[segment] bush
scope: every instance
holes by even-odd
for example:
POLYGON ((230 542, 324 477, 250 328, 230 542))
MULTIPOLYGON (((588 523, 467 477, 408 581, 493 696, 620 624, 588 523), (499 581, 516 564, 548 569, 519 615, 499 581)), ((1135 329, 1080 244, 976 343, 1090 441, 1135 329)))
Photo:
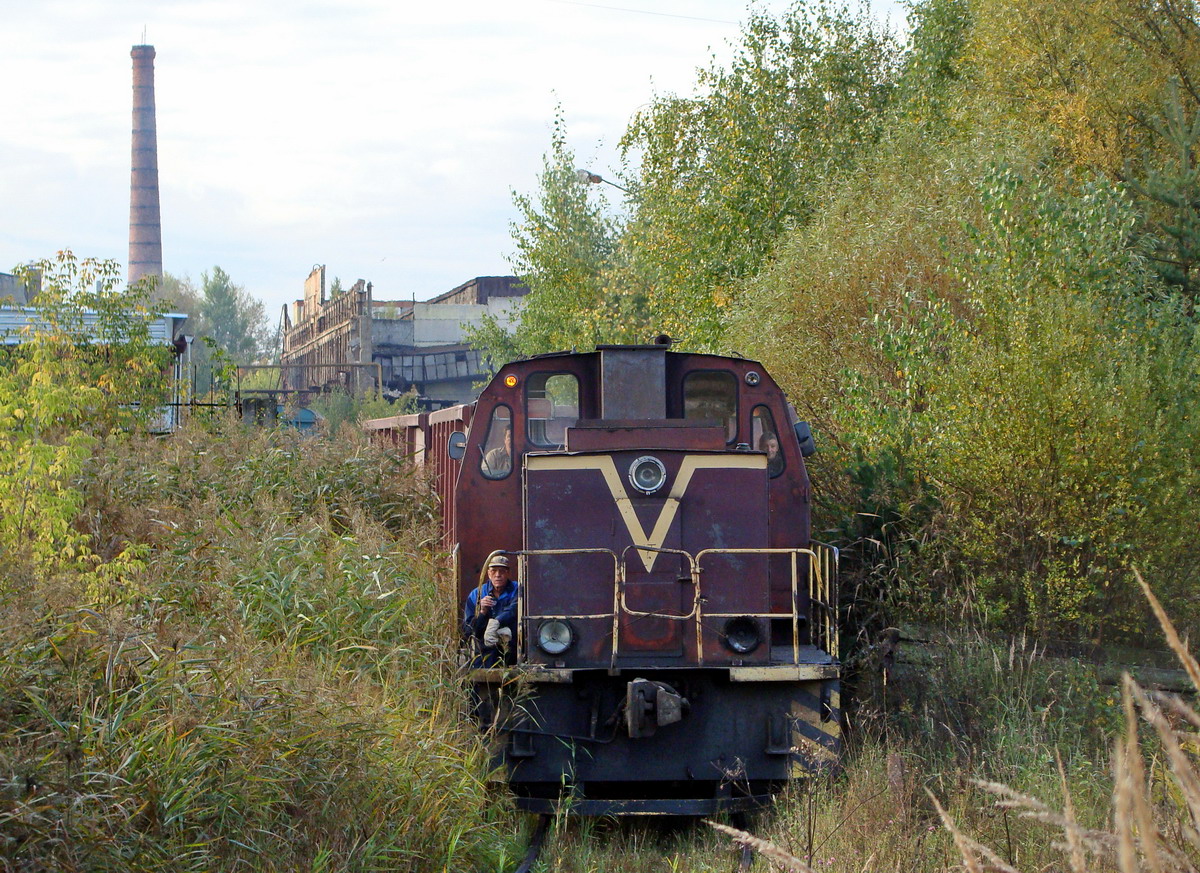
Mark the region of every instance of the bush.
MULTIPOLYGON (((157 315, 149 304, 149 288, 143 284, 118 290, 119 264, 78 258, 64 250, 53 260, 44 260, 21 269, 25 282, 38 289, 34 320, 25 329, 19 345, 0 348, 0 551, 8 570, 0 590, 49 579, 58 572, 88 573, 96 566, 87 541, 71 528, 82 499, 74 481, 99 439, 118 430, 143 427, 164 400, 170 348, 151 339, 149 325, 157 315)), ((123 555, 122 562, 136 564, 136 554, 123 555)))
POLYGON ((364 420, 407 414, 420 411, 415 390, 393 401, 387 398, 371 393, 356 393, 338 389, 313 399, 310 407, 324 417, 326 433, 333 435, 339 432, 344 423, 356 427, 364 420))
POLYGON ((962 311, 947 314, 921 382, 926 393, 918 456, 927 480, 936 483, 941 507, 931 524, 935 565, 957 567, 945 581, 973 601, 979 615, 1008 627, 1028 627, 1040 635, 1070 635, 1082 628, 1097 638, 1106 632, 1136 636, 1146 624, 1143 603, 1127 580, 1131 560, 1155 569, 1181 618, 1190 624, 1199 619, 1188 591, 1200 553, 1189 531, 1197 514, 1197 474, 1184 447, 1196 445, 1200 432, 1190 411, 1199 399, 1194 375, 1197 335, 1177 295, 1168 294, 1148 268, 1145 257, 1128 243, 1137 215, 1112 187, 1095 183, 1067 196, 1001 171, 982 192, 987 217, 971 253, 958 262, 962 311))

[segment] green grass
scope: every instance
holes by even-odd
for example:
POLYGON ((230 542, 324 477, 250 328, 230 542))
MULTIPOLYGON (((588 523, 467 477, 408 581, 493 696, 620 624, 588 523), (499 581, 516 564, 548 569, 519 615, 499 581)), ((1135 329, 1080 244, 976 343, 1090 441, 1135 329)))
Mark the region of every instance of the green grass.
POLYGON ((282 431, 255 431, 226 422, 161 441, 124 438, 107 446, 81 484, 88 499, 79 526, 90 531, 102 556, 133 542, 145 546, 145 566, 109 579, 102 589, 67 574, 44 585, 8 589, 0 613, 0 870, 455 870, 486 867, 520 852, 519 822, 506 799, 489 790, 486 748, 464 718, 466 703, 456 678, 450 583, 435 553, 434 501, 424 482, 378 450, 345 435, 338 444, 282 431))

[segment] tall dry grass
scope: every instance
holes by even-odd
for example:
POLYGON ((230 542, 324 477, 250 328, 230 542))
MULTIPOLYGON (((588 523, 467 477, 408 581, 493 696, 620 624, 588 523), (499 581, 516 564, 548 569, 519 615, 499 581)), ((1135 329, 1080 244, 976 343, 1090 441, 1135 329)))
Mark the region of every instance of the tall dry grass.
MULTIPOLYGON (((1190 873, 1200 867, 1200 712, 1177 696, 1147 690, 1127 674, 1123 675, 1120 699, 1125 728, 1113 752, 1112 815, 1104 827, 1086 827, 1077 819, 1075 799, 1063 774, 1060 807, 997 782, 980 782, 980 787, 996 797, 996 806, 1047 827, 1047 834, 1073 873, 1101 870, 1118 870, 1122 873, 1190 873)), ((938 808, 947 829, 953 836, 965 867, 971 871, 995 870, 1018 873, 1019 868, 1003 859, 985 843, 974 838, 938 804, 938 808)), ((1182 665, 1193 688, 1200 691, 1200 667, 1150 588, 1139 573, 1137 579, 1163 630, 1167 643, 1182 665)))
MULTIPOLYGON (((997 846, 1001 857, 1025 870, 1061 870, 1061 856, 1039 823, 993 807, 980 781, 1007 781, 1029 797, 1058 787, 1060 757, 1081 828, 1102 829, 1110 816, 1108 761, 1111 738, 1122 728, 1118 689, 1107 684, 1107 669, 1055 656, 1019 639, 1000 644, 972 635, 941 638, 909 656, 892 670, 888 684, 862 682, 843 769, 835 778, 795 783, 739 833, 756 841, 755 870, 788 869, 835 873, 946 873, 963 869, 961 857, 928 791, 981 841, 997 846)), ((737 854, 726 835, 697 823, 665 825, 647 820, 617 823, 564 821, 550 834, 544 869, 562 873, 671 870, 724 873, 736 868, 737 854)))
POLYGON ((464 716, 466 704, 455 677, 452 594, 431 546, 436 540, 433 498, 424 482, 351 432, 334 441, 216 422, 161 441, 124 437, 106 444, 81 482, 87 509, 77 521, 103 557, 139 545, 145 565, 87 583, 69 575, 7 591, 0 615, 0 869, 5 871, 190 870, 436 871, 488 866, 520 846, 507 802, 487 786, 488 755, 464 716))

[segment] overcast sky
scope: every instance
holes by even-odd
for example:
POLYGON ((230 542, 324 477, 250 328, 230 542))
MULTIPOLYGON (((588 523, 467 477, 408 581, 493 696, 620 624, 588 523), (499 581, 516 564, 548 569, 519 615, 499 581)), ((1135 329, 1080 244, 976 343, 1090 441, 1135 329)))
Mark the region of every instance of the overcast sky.
MULTIPOLYGON (((128 260, 132 44, 154 45, 164 268, 199 281, 201 272, 217 264, 264 302, 275 321, 281 304, 302 296, 302 282, 315 263, 348 285, 360 276, 374 283, 376 299, 429 298, 475 276, 510 273, 512 191, 532 192, 548 144, 556 104, 561 104, 579 162, 604 175, 616 169, 615 145, 631 116, 656 93, 692 94, 696 68, 715 56, 727 60, 748 6, 736 0, 460 0, 448 3, 392 0, 0 0, 0 272, 68 246, 78 255, 128 260)), ((873 7, 901 27, 901 15, 890 0, 872 0, 873 7)), ((790 4, 769 0, 758 5, 776 13, 790 4)))

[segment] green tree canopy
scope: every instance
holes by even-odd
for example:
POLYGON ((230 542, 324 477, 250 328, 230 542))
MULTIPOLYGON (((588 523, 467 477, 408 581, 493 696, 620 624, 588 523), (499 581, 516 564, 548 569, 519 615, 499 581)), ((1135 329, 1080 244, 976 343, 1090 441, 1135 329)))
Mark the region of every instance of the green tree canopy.
POLYGON ((819 487, 818 528, 841 544, 872 608, 889 597, 928 617, 964 616, 1046 634, 1137 634, 1143 615, 1127 569, 1135 562, 1155 576, 1176 614, 1197 628, 1194 520, 1200 513, 1195 470, 1200 280, 1200 18, 1195 5, 1134 0, 919 0, 910 6, 910 38, 903 52, 859 10, 797 6, 777 17, 752 10, 730 63, 700 70, 695 95, 659 95, 635 115, 623 139, 625 201, 619 219, 572 177, 574 155, 558 127, 538 199, 519 201, 518 268, 533 288, 514 335, 494 334, 502 354, 521 354, 671 333, 692 349, 743 352, 766 363, 827 448, 809 462, 819 487))
POLYGON ((476 337, 499 357, 619 341, 643 341, 663 331, 682 338, 689 348, 726 349, 725 322, 740 293, 741 283, 764 263, 784 229, 808 222, 839 180, 848 176, 879 134, 898 70, 898 47, 868 19, 839 6, 798 4, 778 18, 753 10, 728 68, 715 64, 699 72, 697 97, 659 96, 634 117, 622 140, 626 216, 609 213, 604 191, 580 181, 560 114, 535 197, 516 196, 520 219, 514 226, 516 271, 532 290, 513 335, 507 338, 492 325, 476 337))
POLYGON ((507 332, 495 319, 486 319, 483 325, 469 335, 472 341, 487 350, 495 366, 518 356, 574 348, 590 348, 597 343, 635 339, 643 320, 637 312, 637 300, 624 292, 616 245, 623 224, 607 212, 604 191, 590 192, 588 183, 578 177, 575 152, 567 145, 566 127, 560 113, 555 119, 550 153, 544 156, 536 195, 514 195, 520 218, 512 227, 516 251, 513 260, 514 269, 531 291, 523 300, 515 328, 507 332))
POLYGON ((249 363, 260 359, 268 350, 271 342, 263 303, 249 294, 243 286, 234 283, 226 272, 217 265, 210 272, 204 272, 201 277, 201 314, 210 338, 236 363, 249 363))
POLYGON ((631 165, 632 215, 622 241, 631 271, 647 298, 647 329, 682 337, 689 348, 728 349, 724 334, 726 316, 737 303, 742 281, 761 268, 784 229, 806 224, 842 179, 850 177, 880 133, 884 113, 895 86, 898 46, 864 14, 855 15, 846 7, 822 3, 811 6, 797 4, 777 18, 752 9, 731 64, 700 70, 697 97, 660 96, 635 116, 621 144, 631 165))

